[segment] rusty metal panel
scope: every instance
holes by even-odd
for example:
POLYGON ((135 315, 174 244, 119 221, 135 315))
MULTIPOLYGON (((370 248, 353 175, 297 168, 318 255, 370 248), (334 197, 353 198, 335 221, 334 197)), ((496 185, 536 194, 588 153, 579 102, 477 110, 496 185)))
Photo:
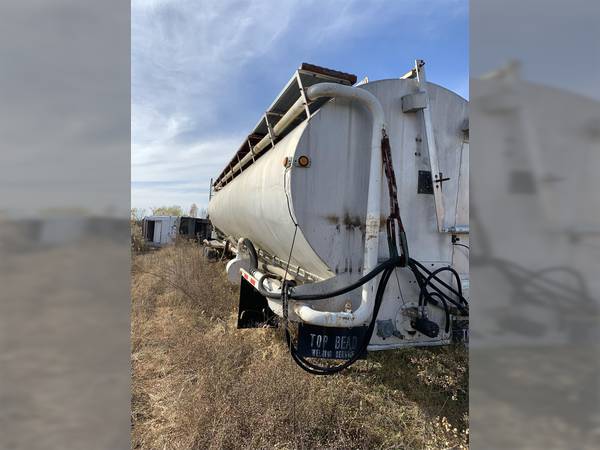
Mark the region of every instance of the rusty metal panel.
POLYGON ((356 75, 322 67, 307 63, 301 63, 300 70, 311 73, 317 75, 323 75, 327 77, 335 80, 344 81, 348 84, 352 85, 356 83, 357 79, 356 75))

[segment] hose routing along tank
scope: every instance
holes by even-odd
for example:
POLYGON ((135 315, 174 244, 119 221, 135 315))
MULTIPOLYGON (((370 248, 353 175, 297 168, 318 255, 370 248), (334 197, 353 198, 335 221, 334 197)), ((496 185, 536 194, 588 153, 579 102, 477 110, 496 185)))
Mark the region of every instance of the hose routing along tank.
MULTIPOLYGON (((273 137, 274 146, 259 154, 234 177, 221 175, 215 184, 215 192, 209 204, 209 215, 213 225, 224 237, 249 239, 256 248, 262 264, 284 267, 289 258, 291 276, 299 284, 298 293, 317 282, 329 279, 337 287, 353 283, 363 275, 370 163, 373 134, 372 114, 359 101, 345 98, 321 101, 313 110, 309 101, 307 113, 291 124, 286 132, 273 137)), ((468 230, 468 134, 466 130, 468 102, 451 91, 432 83, 426 83, 426 103, 420 105, 423 87, 416 78, 374 81, 354 87, 370 92, 382 106, 398 188, 397 196, 412 257, 432 271, 447 266, 453 266, 463 280, 468 280, 468 254, 459 253, 452 243, 453 232, 439 232, 434 191, 439 188, 444 206, 442 219, 447 230, 468 230), (424 104, 430 116, 440 173, 432 174, 427 134, 421 113, 424 104)), ((409 272, 395 271, 384 295, 370 349, 390 348, 419 343, 423 345, 447 342, 449 335, 443 331, 433 340, 412 329, 410 317, 418 307, 420 287, 409 272)), ((360 289, 336 298, 310 303, 315 310, 356 310, 361 304, 360 289)), ((380 225, 377 261, 389 259, 385 222, 389 214, 389 198, 384 179, 381 191, 380 225)), ((444 327, 447 317, 442 307, 428 313, 444 327)), ((455 278, 444 272, 444 281, 456 288, 455 278)), ((289 83, 277 101, 285 102, 289 83)), ((468 235, 461 234, 462 242, 468 243, 468 235)), ((289 320, 300 320, 292 311, 289 320)))

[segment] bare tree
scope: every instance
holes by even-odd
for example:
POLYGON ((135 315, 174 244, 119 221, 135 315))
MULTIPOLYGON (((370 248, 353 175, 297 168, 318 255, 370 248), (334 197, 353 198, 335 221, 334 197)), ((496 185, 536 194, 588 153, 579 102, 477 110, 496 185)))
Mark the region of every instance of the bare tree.
POLYGON ((198 217, 198 206, 194 203, 193 203, 190 208, 189 212, 189 216, 192 217, 198 217))
POLYGON ((174 205, 173 206, 151 207, 152 215, 157 215, 157 216, 161 215, 170 216, 182 216, 184 215, 183 210, 180 206, 174 205))
POLYGON ((139 208, 131 208, 131 220, 136 221, 140 221, 144 218, 145 214, 145 209, 139 208))

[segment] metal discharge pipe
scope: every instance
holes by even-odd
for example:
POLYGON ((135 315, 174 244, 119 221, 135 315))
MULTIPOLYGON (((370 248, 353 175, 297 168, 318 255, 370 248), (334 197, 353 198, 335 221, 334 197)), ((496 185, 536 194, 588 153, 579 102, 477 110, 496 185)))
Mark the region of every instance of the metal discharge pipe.
MULTIPOLYGON (((322 83, 312 86, 306 91, 307 98, 311 101, 324 97, 343 98, 359 102, 368 109, 371 115, 372 127, 371 147, 368 191, 365 244, 363 261, 363 275, 369 274, 377 265, 379 241, 380 214, 381 208, 382 165, 381 142, 386 130, 384 111, 378 99, 371 93, 363 89, 331 83, 322 83)), ((329 312, 316 310, 305 304, 294 304, 294 311, 304 322, 322 326, 339 327, 349 327, 358 326, 368 322, 372 317, 376 287, 376 279, 373 279, 363 285, 360 307, 354 312, 329 312)))

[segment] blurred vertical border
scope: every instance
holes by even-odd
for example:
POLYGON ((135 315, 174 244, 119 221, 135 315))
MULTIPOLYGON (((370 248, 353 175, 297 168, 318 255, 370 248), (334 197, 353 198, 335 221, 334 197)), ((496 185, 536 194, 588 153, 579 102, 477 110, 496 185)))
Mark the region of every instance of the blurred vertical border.
POLYGON ((59 448, 63 449, 130 448, 130 303, 129 299, 130 245, 129 234, 130 186, 130 3, 121 1, 83 2, 75 0, 29 0, 0 3, 0 193, 0 449, 59 448))
POLYGON ((473 0, 470 5, 470 66, 471 210, 471 252, 470 437, 473 449, 517 449, 600 448, 600 327, 599 320, 600 280, 600 191, 597 186, 600 158, 600 3, 590 0, 559 1, 473 0))

